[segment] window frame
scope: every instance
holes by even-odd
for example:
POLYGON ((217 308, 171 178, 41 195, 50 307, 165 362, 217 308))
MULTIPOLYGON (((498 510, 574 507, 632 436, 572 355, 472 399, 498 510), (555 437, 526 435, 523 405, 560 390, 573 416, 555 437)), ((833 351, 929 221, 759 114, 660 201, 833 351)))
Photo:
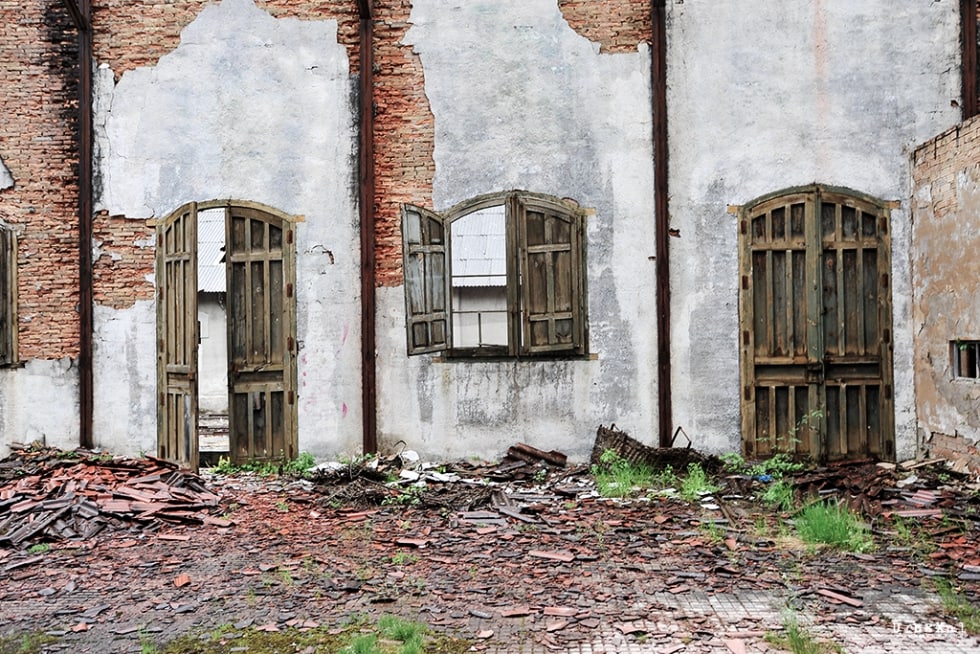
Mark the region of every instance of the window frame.
POLYGON ((509 191, 480 196, 464 201, 440 214, 408 203, 402 206, 403 261, 405 291, 407 346, 409 356, 434 352, 452 359, 579 358, 588 356, 588 321, 587 317, 585 211, 572 200, 526 191, 509 191), (462 347, 453 345, 452 239, 453 223, 480 210, 497 206, 504 206, 505 237, 507 345, 462 347))
POLYGON ((11 367, 19 365, 18 338, 18 312, 17 291, 18 287, 17 270, 17 233, 12 226, 0 221, 0 367, 11 367))

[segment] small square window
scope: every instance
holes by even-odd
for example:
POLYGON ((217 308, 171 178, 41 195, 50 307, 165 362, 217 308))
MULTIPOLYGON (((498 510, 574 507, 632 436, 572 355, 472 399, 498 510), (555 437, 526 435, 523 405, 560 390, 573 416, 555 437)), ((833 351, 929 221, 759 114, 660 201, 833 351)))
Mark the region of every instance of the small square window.
POLYGON ((980 341, 972 340, 957 340, 950 343, 951 370, 954 378, 980 379, 980 341))

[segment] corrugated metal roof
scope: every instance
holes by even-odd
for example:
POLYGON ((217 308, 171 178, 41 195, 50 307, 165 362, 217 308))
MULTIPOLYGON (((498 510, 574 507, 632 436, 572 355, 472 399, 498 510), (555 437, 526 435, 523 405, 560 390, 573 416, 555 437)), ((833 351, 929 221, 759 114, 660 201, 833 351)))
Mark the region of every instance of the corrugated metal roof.
POLYGON ((226 278, 224 258, 225 233, 224 214, 224 209, 211 209, 198 212, 198 291, 224 293, 226 289, 226 278))
POLYGON ((501 205, 484 209, 467 215, 453 222, 451 228, 452 268, 452 287, 497 287, 506 285, 506 241, 505 208, 501 205))

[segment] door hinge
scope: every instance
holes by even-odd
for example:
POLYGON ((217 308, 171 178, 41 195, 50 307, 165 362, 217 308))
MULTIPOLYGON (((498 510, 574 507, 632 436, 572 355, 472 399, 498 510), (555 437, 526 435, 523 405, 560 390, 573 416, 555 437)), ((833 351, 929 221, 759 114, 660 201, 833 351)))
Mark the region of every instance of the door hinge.
POLYGON ((286 297, 288 298, 292 298, 293 296, 293 284, 289 282, 286 286, 286 297))
POLYGON ((290 390, 287 394, 287 401, 289 405, 293 405, 294 403, 294 391, 290 390))

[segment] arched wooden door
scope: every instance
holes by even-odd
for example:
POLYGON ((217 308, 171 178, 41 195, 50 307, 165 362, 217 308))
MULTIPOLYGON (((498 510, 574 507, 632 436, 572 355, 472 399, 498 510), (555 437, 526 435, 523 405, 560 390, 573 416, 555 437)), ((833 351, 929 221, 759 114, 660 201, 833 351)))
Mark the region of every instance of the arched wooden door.
POLYGON ((297 457, 296 408, 295 263, 294 224, 287 216, 252 206, 229 206, 226 223, 226 253, 228 330, 230 459, 237 464, 258 461, 292 460, 297 457))
POLYGON ((198 468, 198 391, 197 386, 199 329, 197 311, 197 203, 188 203, 177 210, 156 225, 157 330, 158 456, 194 470, 198 468))
POLYGON ((747 456, 767 456, 776 452, 804 453, 817 459, 894 458, 889 233, 887 205, 863 195, 841 189, 812 186, 767 196, 741 208, 739 220, 740 262, 740 323, 743 449, 747 456))
POLYGON ((229 410, 229 451, 233 463, 291 460, 298 455, 297 441, 295 300, 295 218, 258 203, 227 201, 213 201, 186 204, 156 225, 157 234, 158 430, 158 456, 196 470, 198 465, 198 356, 199 330, 198 313, 197 224, 199 211, 224 208, 229 410))

